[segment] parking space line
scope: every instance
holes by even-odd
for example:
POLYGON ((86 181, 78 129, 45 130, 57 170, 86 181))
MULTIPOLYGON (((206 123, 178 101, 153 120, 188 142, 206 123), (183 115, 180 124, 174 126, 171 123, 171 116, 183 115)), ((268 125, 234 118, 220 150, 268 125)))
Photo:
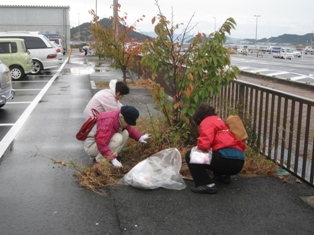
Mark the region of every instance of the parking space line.
POLYGON ((3 155, 10 145, 14 139, 18 132, 22 127, 33 110, 45 94, 52 84, 54 82, 61 72, 63 68, 67 62, 67 60, 64 61, 64 62, 53 76, 39 93, 31 103, 25 110, 19 118, 14 124, 3 138, 1 142, 0 143, 0 157, 1 159, 3 155))
POLYGON ((10 101, 6 103, 6 105, 9 104, 29 104, 32 102, 30 101, 20 101, 22 102, 15 101, 17 102, 13 101, 10 101))
POLYGON ((12 83, 46 83, 49 81, 47 80, 42 80, 38 81, 12 81, 12 83))
POLYGON ((16 91, 37 91, 42 89, 13 89, 16 91))
POLYGON ((5 124, 0 124, 0 126, 13 126, 15 124, 13 123, 3 123, 5 124))
POLYGON ((299 75, 301 76, 291 77, 290 80, 295 81, 301 79, 309 77, 305 75, 299 75))
POLYGON ((279 72, 267 74, 269 76, 273 76, 285 74, 288 74, 290 72, 283 71, 281 72, 279 72))

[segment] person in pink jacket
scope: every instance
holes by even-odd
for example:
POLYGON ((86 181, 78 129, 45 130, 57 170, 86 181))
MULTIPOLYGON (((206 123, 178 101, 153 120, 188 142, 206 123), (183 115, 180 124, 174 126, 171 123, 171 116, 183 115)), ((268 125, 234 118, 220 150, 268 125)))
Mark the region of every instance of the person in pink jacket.
POLYGON ((129 137, 139 142, 146 143, 146 139, 150 138, 148 134, 143 135, 130 126, 136 126, 136 121, 139 116, 138 110, 132 106, 122 106, 120 110, 114 110, 106 112, 101 112, 97 117, 97 121, 95 125, 89 133, 87 138, 84 142, 84 148, 86 153, 95 158, 95 162, 101 162, 107 159, 111 161, 114 166, 119 168, 123 166, 117 158, 119 153, 124 146, 127 141, 129 137))
POLYGON ((119 109, 123 106, 120 102, 119 100, 125 95, 129 94, 129 87, 121 81, 116 81, 118 80, 114 79, 109 81, 109 89, 104 89, 97 92, 91 99, 88 103, 84 110, 84 118, 87 119, 93 116, 91 109, 95 109, 99 112, 104 112, 119 109))
POLYGON ((234 175, 240 172, 243 167, 245 157, 244 152, 246 145, 243 141, 235 138, 224 121, 220 117, 216 115, 214 108, 207 104, 202 104, 196 111, 192 118, 193 122, 198 126, 199 136, 197 140, 197 149, 198 149, 204 152, 208 152, 212 151, 211 160, 210 164, 198 164, 190 163, 191 157, 191 150, 186 153, 185 157, 187 165, 195 183, 195 187, 191 189, 192 192, 197 193, 204 193, 213 194, 217 192, 217 188, 215 182, 209 175, 206 170, 212 171, 214 175, 214 179, 226 184, 230 183, 231 180, 230 175, 234 175))

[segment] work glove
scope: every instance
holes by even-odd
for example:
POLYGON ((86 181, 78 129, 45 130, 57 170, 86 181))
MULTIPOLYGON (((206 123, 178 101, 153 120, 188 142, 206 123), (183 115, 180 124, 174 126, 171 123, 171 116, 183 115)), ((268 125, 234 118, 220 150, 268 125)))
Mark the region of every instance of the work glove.
POLYGON ((123 167, 121 163, 122 162, 119 162, 115 157, 112 161, 111 159, 111 163, 112 163, 114 167, 118 168, 122 168, 123 167))
POLYGON ((140 137, 139 142, 143 143, 147 143, 146 140, 146 139, 150 138, 150 134, 145 134, 140 137))

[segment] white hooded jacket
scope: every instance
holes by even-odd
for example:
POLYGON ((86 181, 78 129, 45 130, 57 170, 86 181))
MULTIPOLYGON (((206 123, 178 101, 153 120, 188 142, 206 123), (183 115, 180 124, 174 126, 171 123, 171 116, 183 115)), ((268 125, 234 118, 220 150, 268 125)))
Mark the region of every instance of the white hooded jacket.
POLYGON ((112 110, 120 109, 123 105, 115 98, 116 94, 115 88, 116 88, 117 79, 114 79, 109 81, 109 89, 104 89, 96 93, 91 99, 88 103, 84 110, 84 116, 86 119, 91 116, 92 116, 92 111, 91 113, 92 107, 100 112, 104 112, 112 110))

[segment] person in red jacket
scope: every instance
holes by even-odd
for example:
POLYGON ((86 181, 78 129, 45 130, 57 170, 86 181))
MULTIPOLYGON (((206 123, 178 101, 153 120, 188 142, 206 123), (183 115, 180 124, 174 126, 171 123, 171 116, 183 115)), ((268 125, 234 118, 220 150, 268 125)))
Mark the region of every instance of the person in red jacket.
POLYGON ((122 165, 121 163, 117 158, 118 154, 121 150, 129 137, 139 142, 146 143, 146 139, 150 138, 148 134, 143 135, 130 126, 136 126, 136 121, 139 116, 138 110, 132 106, 122 106, 120 110, 114 110, 106 112, 101 112, 97 117, 97 122, 88 135, 88 138, 85 140, 84 145, 85 152, 91 156, 91 157, 95 157, 95 162, 101 162, 107 159, 109 159, 114 166, 121 169, 122 165))
POLYGON ((207 172, 206 169, 211 170, 214 175, 214 179, 218 180, 226 184, 230 183, 231 180, 230 175, 234 175, 240 172, 243 167, 245 158, 244 151, 247 145, 241 140, 235 139, 234 135, 231 133, 226 124, 220 117, 215 114, 215 109, 208 104, 202 104, 196 111, 192 118, 195 124, 198 126, 199 136, 197 140, 197 149, 198 149, 204 152, 208 152, 212 151, 211 160, 210 164, 196 164, 190 163, 190 158, 191 150, 186 153, 185 158, 190 172, 193 178, 196 187, 191 188, 191 191, 195 193, 204 193, 213 194, 217 192, 217 188, 214 181, 207 172))

